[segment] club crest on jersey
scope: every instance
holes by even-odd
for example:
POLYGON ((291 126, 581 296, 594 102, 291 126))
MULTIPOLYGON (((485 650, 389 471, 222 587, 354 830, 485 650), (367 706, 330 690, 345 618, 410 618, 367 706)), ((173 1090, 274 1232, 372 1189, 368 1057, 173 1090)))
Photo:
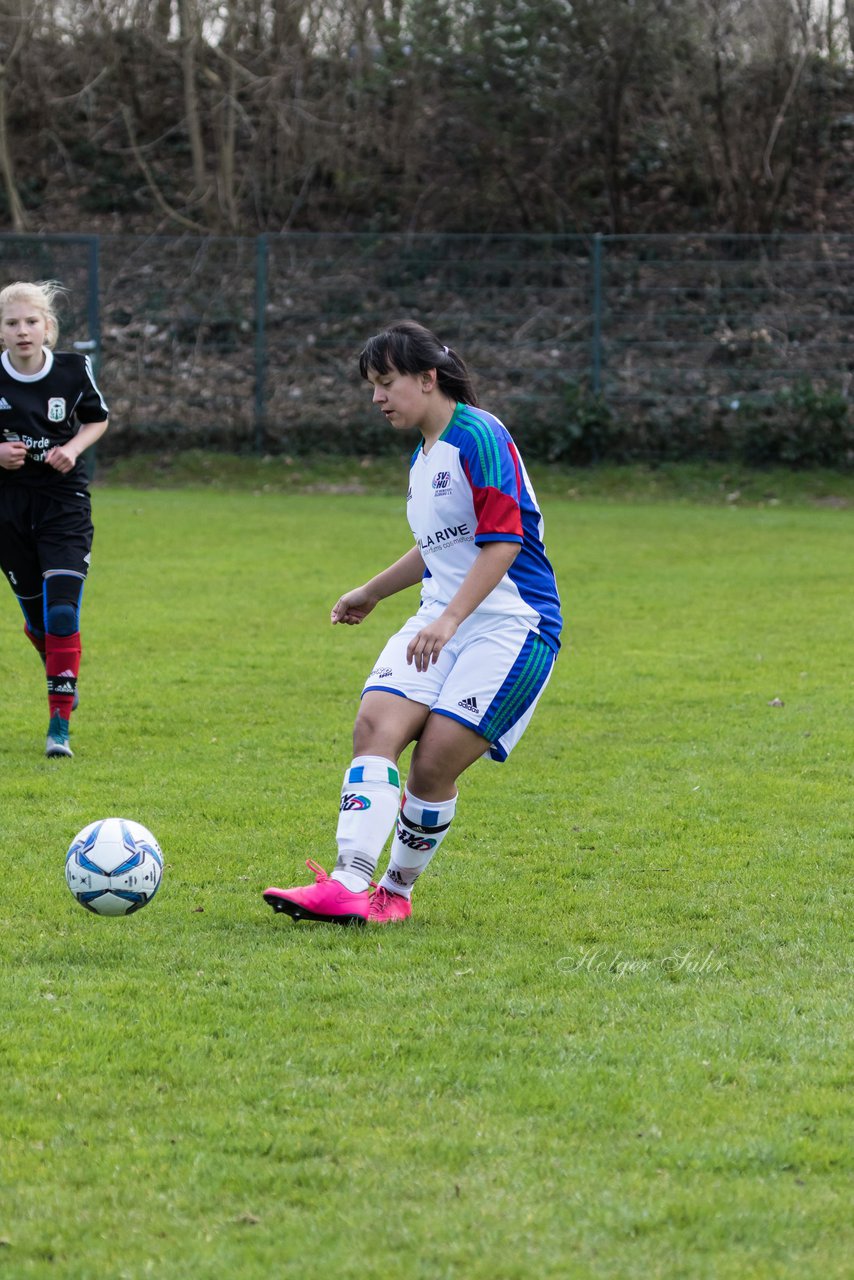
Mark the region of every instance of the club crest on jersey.
POLYGON ((450 472, 446 471, 440 471, 435 474, 432 480, 432 487, 435 493, 439 496, 450 493, 450 487, 451 479, 450 472))
POLYGON ((49 421, 58 423, 64 421, 66 417, 66 402, 64 398, 60 397, 53 397, 48 400, 47 411, 47 416, 49 421))

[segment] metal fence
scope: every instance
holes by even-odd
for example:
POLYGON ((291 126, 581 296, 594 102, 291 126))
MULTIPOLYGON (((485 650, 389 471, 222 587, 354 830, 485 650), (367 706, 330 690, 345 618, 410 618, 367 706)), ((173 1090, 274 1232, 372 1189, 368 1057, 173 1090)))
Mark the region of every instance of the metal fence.
POLYGON ((0 235, 2 278, 60 279, 71 291, 61 344, 87 344, 96 351, 102 387, 113 411, 108 451, 209 447, 264 452, 382 449, 389 430, 372 412, 355 359, 367 336, 402 315, 420 319, 463 354, 476 377, 482 400, 519 436, 571 415, 580 392, 601 398, 616 417, 705 417, 768 401, 801 379, 847 394, 854 362, 854 235, 501 236, 292 233, 256 237, 0 235))

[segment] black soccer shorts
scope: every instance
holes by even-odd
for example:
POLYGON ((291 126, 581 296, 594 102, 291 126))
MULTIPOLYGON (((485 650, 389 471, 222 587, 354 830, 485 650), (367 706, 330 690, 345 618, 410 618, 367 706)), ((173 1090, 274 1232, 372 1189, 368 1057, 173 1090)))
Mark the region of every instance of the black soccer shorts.
POLYGON ((0 484, 0 567, 18 597, 32 597, 41 594, 44 574, 51 571, 65 571, 83 578, 87 576, 94 531, 91 516, 91 504, 88 491, 57 492, 22 485, 0 484))

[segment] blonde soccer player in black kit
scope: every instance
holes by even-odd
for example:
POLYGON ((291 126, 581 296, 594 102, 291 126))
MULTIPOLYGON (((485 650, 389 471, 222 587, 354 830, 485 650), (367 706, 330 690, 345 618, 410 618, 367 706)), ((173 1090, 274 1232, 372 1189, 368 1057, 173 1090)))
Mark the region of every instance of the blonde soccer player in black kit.
POLYGON ((81 597, 89 566, 93 534, 88 479, 81 455, 103 435, 108 425, 108 410, 96 382, 88 355, 53 351, 58 335, 56 299, 64 291, 54 282, 15 282, 0 290, 0 538, 0 566, 25 616, 25 633, 42 658, 46 670, 49 717, 45 754, 49 757, 70 757, 69 721, 77 700, 77 679, 81 660, 80 615, 81 597))

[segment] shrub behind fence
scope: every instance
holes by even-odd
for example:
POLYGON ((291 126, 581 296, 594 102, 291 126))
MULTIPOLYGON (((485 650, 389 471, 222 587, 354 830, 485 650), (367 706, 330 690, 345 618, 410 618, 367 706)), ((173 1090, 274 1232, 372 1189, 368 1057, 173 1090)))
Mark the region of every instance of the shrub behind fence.
POLYGON ((317 451, 369 453, 401 446, 370 406, 368 392, 358 379, 357 356, 366 338, 392 320, 413 315, 462 352, 475 375, 483 402, 503 419, 532 457, 560 462, 724 456, 797 465, 850 465, 854 454, 849 395, 852 367, 854 236, 459 236, 291 233, 247 238, 176 236, 0 236, 3 278, 60 278, 72 291, 62 340, 93 344, 115 424, 101 446, 105 453, 199 447, 282 453, 317 451))

